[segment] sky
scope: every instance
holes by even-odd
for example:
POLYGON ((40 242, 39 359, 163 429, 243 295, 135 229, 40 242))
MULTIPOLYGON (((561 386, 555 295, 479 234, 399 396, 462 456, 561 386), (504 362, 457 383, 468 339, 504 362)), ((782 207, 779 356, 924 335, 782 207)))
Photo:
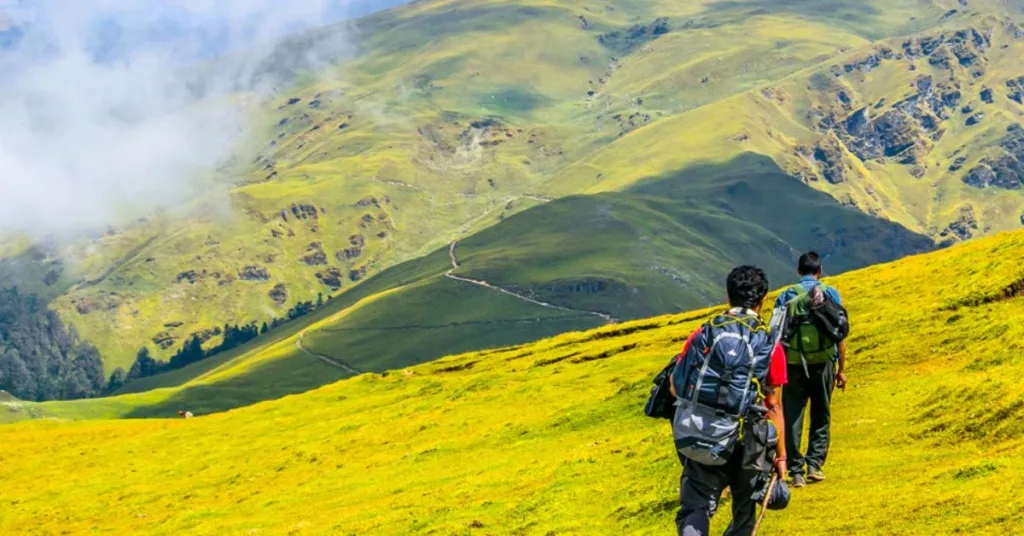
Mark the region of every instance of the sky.
MULTIPOLYGON (((26 233, 33 237, 70 235, 97 230, 185 200, 195 182, 229 156, 245 129, 245 116, 230 97, 240 88, 264 95, 286 81, 253 75, 280 38, 305 29, 319 27, 403 1, 389 0, 0 0, 0 232, 26 233), (218 69, 194 68, 216 60, 218 69)), ((335 38, 321 42, 307 53, 308 65, 337 69, 331 62, 343 57, 352 49, 342 24, 335 38)))

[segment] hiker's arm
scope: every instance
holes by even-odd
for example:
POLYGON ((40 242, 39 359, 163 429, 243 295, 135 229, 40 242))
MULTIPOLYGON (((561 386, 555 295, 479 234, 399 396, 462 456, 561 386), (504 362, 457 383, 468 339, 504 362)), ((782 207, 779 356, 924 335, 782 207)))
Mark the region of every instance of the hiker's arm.
MULTIPOLYGON (((701 331, 701 329, 697 329, 689 336, 682 350, 676 359, 676 369, 681 370, 683 365, 683 361, 686 357, 692 343, 701 331)), ((669 376, 670 384, 670 392, 674 397, 678 397, 675 385, 676 370, 669 376)))
POLYGON ((836 387, 845 390, 847 379, 845 371, 846 367, 846 340, 844 340, 839 342, 838 347, 838 369, 836 377, 836 387))
POLYGON ((775 462, 775 466, 780 476, 781 477, 787 474, 787 458, 785 434, 786 432, 784 416, 781 400, 781 393, 782 387, 771 387, 766 394, 765 403, 768 410, 768 417, 773 423, 777 431, 778 439, 777 451, 775 462))
POLYGON ((787 468, 785 432, 785 421, 781 393, 783 386, 788 382, 787 365, 785 353, 781 344, 776 344, 771 354, 768 374, 766 380, 767 389, 765 393, 765 405, 768 411, 768 417, 777 429, 778 443, 774 464, 780 477, 784 477, 787 473, 787 468))

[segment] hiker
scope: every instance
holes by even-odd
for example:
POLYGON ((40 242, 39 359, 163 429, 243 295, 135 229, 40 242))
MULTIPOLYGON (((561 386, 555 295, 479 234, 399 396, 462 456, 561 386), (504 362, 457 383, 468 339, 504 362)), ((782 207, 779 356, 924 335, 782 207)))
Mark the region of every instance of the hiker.
POLYGON ((845 312, 839 291, 818 281, 822 275, 822 263, 818 254, 812 251, 802 255, 798 261, 799 283, 785 290, 778 298, 775 305, 776 311, 787 310, 789 315, 787 333, 783 341, 787 357, 789 382, 784 392, 783 401, 786 429, 786 450, 791 455, 789 467, 793 488, 801 488, 809 482, 820 482, 826 478, 823 470, 830 444, 830 403, 834 387, 845 389, 847 383, 845 334, 841 337, 831 337, 813 322, 806 321, 806 312, 792 312, 792 306, 798 297, 808 295, 808 299, 827 300, 840 309, 845 320, 845 312), (810 425, 806 456, 801 451, 804 411, 809 402, 810 425), (808 294, 817 293, 817 298, 808 294))
POLYGON ((774 469, 780 478, 786 474, 785 430, 779 391, 786 382, 787 369, 784 351, 759 315, 769 284, 764 272, 754 266, 739 266, 727 276, 727 290, 730 309, 702 326, 689 337, 671 372, 670 389, 677 401, 672 427, 677 450, 684 468, 680 484, 680 509, 675 517, 679 536, 706 536, 725 487, 731 490, 733 519, 725 534, 729 536, 747 536, 754 530, 756 510, 755 494, 764 488, 767 476, 774 469))

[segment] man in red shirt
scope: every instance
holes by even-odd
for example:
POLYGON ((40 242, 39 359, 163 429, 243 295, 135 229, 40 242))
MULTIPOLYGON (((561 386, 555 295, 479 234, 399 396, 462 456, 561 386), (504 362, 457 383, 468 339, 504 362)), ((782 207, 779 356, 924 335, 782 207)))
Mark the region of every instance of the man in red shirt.
MULTIPOLYGON (((787 380, 787 364, 784 350, 778 342, 778 334, 771 333, 758 314, 768 291, 768 281, 763 271, 753 266, 740 266, 728 275, 727 286, 730 309, 693 333, 679 355, 671 383, 672 395, 701 400, 702 387, 715 389, 704 400, 740 400, 739 405, 743 408, 754 400, 761 400, 767 411, 767 419, 774 425, 778 440, 776 455, 772 463, 780 478, 786 474, 785 425, 781 400, 781 389, 787 380), (746 371, 738 383, 744 383, 749 376, 752 386, 745 385, 740 395, 726 392, 736 384, 735 373, 726 365, 723 370, 711 372, 718 377, 704 380, 712 363, 721 368, 723 360, 714 355, 721 332, 733 330, 722 338, 743 338, 749 350, 753 355, 743 357, 746 371), (692 381, 697 374, 702 375, 699 382, 692 381), (752 395, 747 392, 751 388, 758 391, 752 395)), ((756 514, 756 503, 751 499, 764 477, 764 472, 752 469, 744 464, 745 446, 739 442, 724 465, 707 465, 679 455, 684 467, 680 485, 680 509, 675 519, 679 536, 705 536, 709 534, 710 520, 715 513, 723 490, 729 486, 733 499, 733 520, 726 532, 726 536, 748 535, 752 533, 756 514)), ((733 350, 728 353, 734 360, 737 351, 733 350)), ((747 419, 759 418, 748 412, 747 419)))

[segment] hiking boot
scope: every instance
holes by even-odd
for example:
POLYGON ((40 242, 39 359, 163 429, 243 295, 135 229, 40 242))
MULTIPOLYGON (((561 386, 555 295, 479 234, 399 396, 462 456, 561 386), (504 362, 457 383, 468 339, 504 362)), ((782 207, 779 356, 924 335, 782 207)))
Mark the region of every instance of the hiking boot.
POLYGON ((807 482, 802 474, 797 474, 792 476, 792 488, 801 488, 806 486, 807 482))
POLYGON ((808 472, 807 479, 809 482, 814 483, 821 482, 825 480, 825 475, 821 469, 811 467, 808 472))

